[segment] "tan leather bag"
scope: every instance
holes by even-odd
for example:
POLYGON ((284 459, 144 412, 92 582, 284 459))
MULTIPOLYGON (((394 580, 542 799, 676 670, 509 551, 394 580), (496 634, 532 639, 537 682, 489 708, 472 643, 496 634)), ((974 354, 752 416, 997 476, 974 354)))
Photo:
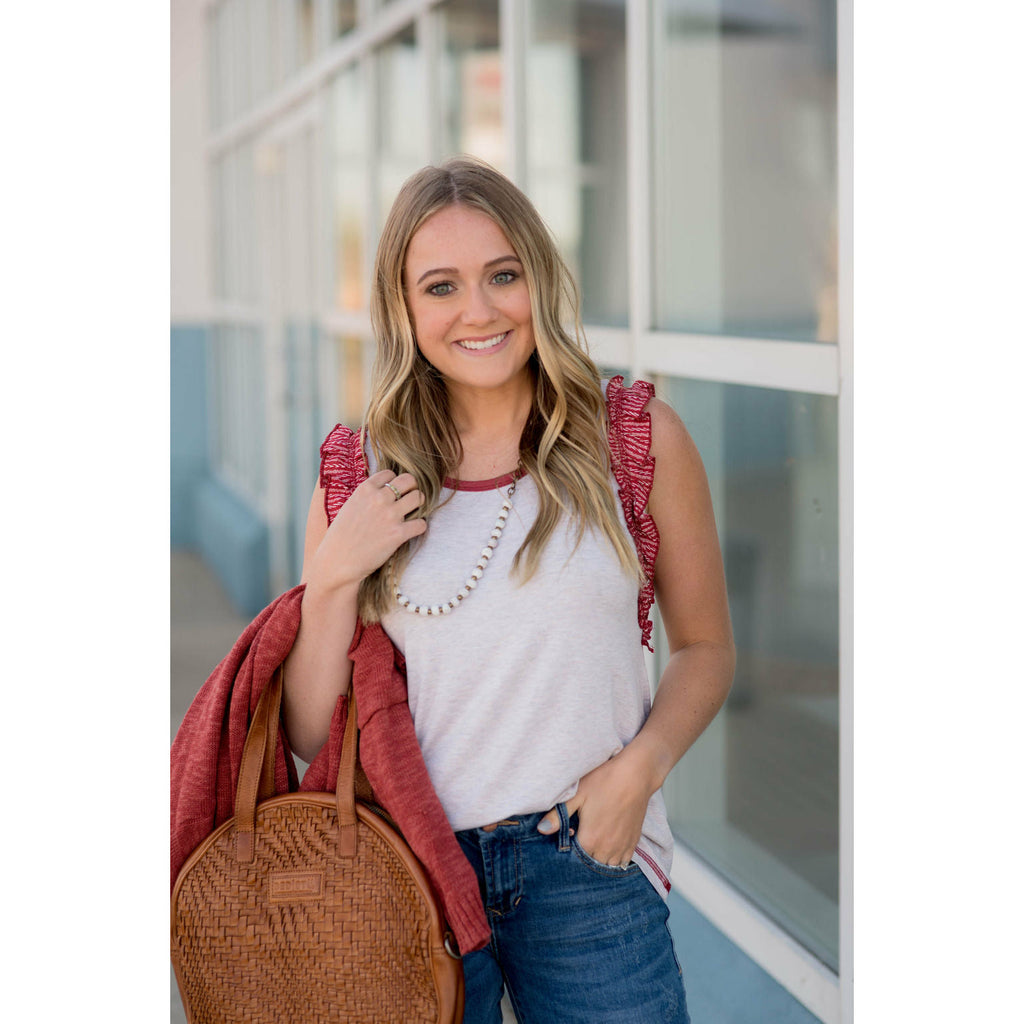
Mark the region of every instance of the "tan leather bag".
POLYGON ((336 793, 293 793, 274 796, 274 763, 283 679, 280 669, 259 701, 244 747, 233 818, 214 831, 189 857, 176 880, 171 897, 171 956, 189 1024, 345 1022, 349 1024, 460 1024, 463 1015, 464 987, 462 970, 436 896, 418 859, 380 810, 355 799, 357 731, 354 699, 350 704, 339 767, 336 793))

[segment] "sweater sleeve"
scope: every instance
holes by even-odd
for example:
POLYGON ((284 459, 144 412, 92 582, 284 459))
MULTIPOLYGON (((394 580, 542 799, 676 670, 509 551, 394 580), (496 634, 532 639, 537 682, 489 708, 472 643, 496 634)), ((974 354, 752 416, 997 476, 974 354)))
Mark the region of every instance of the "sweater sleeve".
POLYGON ((328 523, 332 522, 338 511, 359 484, 368 478, 368 467, 363 444, 363 433, 339 424, 330 432, 320 448, 320 485, 325 492, 324 501, 328 523))
POLYGON ((638 621, 642 634, 642 644, 653 652, 651 637, 653 628, 650 613, 654 600, 654 567, 660 542, 657 526, 647 507, 654 479, 655 461, 650 453, 651 439, 651 417, 644 409, 654 395, 654 386, 646 381, 637 381, 628 388, 623 386, 623 378, 620 374, 609 381, 606 396, 609 424, 609 443, 613 473, 615 477, 627 527, 635 545, 645 579, 638 596, 638 621))

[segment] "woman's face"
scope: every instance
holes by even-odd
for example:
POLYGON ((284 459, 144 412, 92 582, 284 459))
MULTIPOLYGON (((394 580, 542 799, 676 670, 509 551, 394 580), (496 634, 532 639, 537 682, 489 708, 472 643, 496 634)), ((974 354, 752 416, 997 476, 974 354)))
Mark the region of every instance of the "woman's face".
POLYGON ((453 385, 485 390, 514 386, 530 380, 527 363, 535 348, 530 299, 522 265, 502 230, 481 211, 453 204, 431 215, 419 228, 409 242, 404 270, 406 299, 420 353, 453 385))

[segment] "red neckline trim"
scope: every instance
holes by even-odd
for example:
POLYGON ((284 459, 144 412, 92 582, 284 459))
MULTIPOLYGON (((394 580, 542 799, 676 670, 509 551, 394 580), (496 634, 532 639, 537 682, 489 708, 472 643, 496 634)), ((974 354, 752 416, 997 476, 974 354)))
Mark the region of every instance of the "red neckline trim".
POLYGON ((478 492, 486 491, 510 485, 515 480, 525 475, 525 471, 515 471, 487 480, 477 481, 455 480, 449 477, 444 480, 444 487, 452 490, 478 492))

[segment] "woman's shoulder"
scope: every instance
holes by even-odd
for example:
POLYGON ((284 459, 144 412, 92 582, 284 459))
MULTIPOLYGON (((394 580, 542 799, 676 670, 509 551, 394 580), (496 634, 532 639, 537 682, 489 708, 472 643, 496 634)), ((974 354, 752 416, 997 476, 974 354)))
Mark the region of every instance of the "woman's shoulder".
POLYGON ((654 384, 644 380, 638 380, 625 387, 623 376, 619 375, 603 382, 608 409, 610 434, 621 442, 626 441, 627 454, 631 452, 635 460, 637 455, 657 457, 683 449, 693 449, 693 443, 682 419, 671 405, 655 396, 654 384))

